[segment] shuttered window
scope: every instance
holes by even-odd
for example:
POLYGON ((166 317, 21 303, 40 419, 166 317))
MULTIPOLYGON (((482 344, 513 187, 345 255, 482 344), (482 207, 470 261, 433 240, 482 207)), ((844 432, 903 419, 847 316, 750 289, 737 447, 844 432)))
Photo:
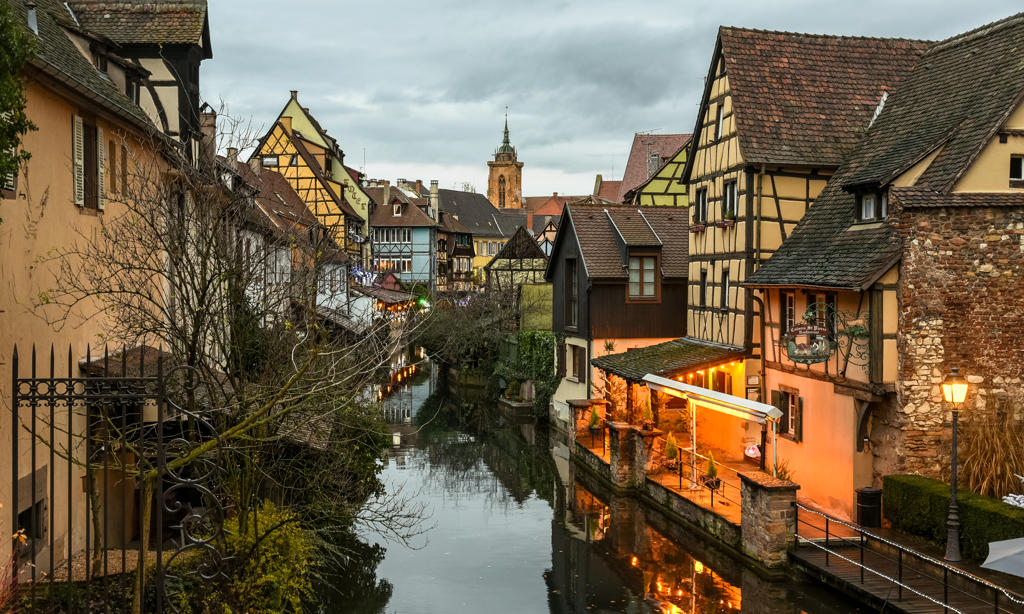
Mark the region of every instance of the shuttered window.
POLYGON ((556 348, 556 372, 559 377, 566 377, 566 345, 564 341, 560 339, 557 343, 556 348))
MULTIPOLYGON (((2 197, 11 198, 15 198, 18 171, 16 169, 9 174, 5 174, 2 178, 2 185, 0 185, 4 193, 2 197)), ((0 121, 3 121, 9 117, 10 117, 10 112, 0 113, 0 121)), ((9 153, 12 158, 17 155, 18 152, 17 148, 13 148, 9 153)))
POLYGON ((85 205, 85 151, 84 126, 82 118, 77 115, 73 117, 72 128, 72 152, 73 174, 73 202, 80 207, 85 205))
POLYGON ((802 442, 803 399, 795 392, 788 390, 774 390, 772 394, 772 405, 781 410, 783 414, 779 423, 779 434, 786 436, 798 442, 802 442))
POLYGON ((104 210, 106 197, 106 179, 107 149, 104 131, 102 127, 96 127, 96 153, 97 157, 96 164, 96 208, 100 210, 104 210))

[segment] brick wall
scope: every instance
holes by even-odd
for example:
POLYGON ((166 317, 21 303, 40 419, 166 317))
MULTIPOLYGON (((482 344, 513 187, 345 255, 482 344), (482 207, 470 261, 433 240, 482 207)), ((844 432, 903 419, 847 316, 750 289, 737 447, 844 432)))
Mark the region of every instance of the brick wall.
POLYGON ((1024 403, 1024 209, 1007 207, 959 208, 894 210, 904 247, 900 284, 897 402, 887 421, 897 434, 891 463, 896 471, 943 477, 949 473, 950 409, 944 402, 939 384, 953 366, 958 366, 972 384, 964 412, 1002 397, 1024 403))

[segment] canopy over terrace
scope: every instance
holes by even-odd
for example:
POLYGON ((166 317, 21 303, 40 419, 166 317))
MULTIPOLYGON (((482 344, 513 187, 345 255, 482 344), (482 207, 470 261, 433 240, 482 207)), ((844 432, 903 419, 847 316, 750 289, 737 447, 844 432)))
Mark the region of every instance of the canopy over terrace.
POLYGON ((693 384, 698 384, 727 393, 732 391, 731 378, 713 376, 716 367, 720 375, 724 375, 730 363, 741 361, 745 354, 743 348, 687 338, 680 338, 658 344, 594 358, 591 362, 593 366, 608 374, 626 381, 626 420, 632 423, 636 422, 633 385, 642 385, 645 377, 650 374, 666 377, 680 377, 693 384))
MULTIPOLYGON (((693 406, 700 407, 723 413, 751 422, 761 424, 765 434, 768 423, 772 425, 773 476, 777 465, 776 450, 777 433, 776 425, 783 413, 774 406, 711 390, 652 374, 648 374, 642 379, 650 389, 684 399, 693 406)), ((762 469, 764 465, 764 454, 762 453, 762 469)), ((693 433, 694 440, 697 435, 693 433)), ((762 439, 762 452, 764 445, 762 439)))

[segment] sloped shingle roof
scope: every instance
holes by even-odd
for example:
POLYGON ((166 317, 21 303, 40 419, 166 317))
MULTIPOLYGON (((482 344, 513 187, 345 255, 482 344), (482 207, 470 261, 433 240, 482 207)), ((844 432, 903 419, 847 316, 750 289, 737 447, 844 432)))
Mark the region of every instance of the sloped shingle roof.
POLYGON ((68 3, 76 17, 84 28, 101 35, 119 44, 202 44, 207 12, 207 2, 203 0, 165 0, 142 2, 91 0, 76 0, 68 3))
POLYGON ((401 204, 401 215, 395 217, 392 205, 378 205, 371 214, 369 222, 371 227, 434 227, 438 224, 417 206, 413 204, 401 204))
POLYGON ((751 163, 779 163, 814 166, 839 166, 863 134, 885 88, 893 88, 910 70, 929 44, 925 41, 889 38, 845 37, 722 27, 719 35, 732 97, 741 153, 745 161, 751 163))
POLYGON ((595 358, 590 362, 597 368, 631 381, 641 381, 646 374, 652 374, 665 376, 680 372, 717 364, 725 360, 744 356, 745 352, 742 348, 715 344, 688 338, 681 338, 659 344, 595 358))
POLYGON ((456 218, 470 230, 475 237, 508 237, 515 231, 516 226, 512 226, 507 232, 503 229, 496 217, 500 212, 484 195, 477 193, 446 189, 439 189, 438 194, 439 208, 456 218))
POLYGON ((602 188, 600 196, 608 198, 617 202, 624 202, 626 193, 644 183, 683 147, 690 141, 691 134, 647 134, 635 133, 631 148, 621 182, 619 184, 617 194, 608 196, 602 188), (648 165, 651 154, 658 154, 657 169, 651 169, 648 165))
POLYGON ((943 206, 986 206, 1017 205, 1022 197, 1008 194, 948 194, 954 180, 970 163, 972 154, 981 148, 1024 95, 1024 69, 1018 51, 1024 48, 1024 15, 1018 15, 936 44, 895 91, 846 165, 839 169, 782 246, 747 282, 750 286, 808 286, 862 289, 899 260, 903 247, 890 221, 871 224, 855 224, 856 196, 844 188, 870 181, 887 181, 944 140, 943 149, 912 188, 895 188, 890 192, 894 203, 910 207, 943 206), (955 134, 946 141, 951 129, 955 134))
POLYGON ((625 279, 627 275, 622 253, 619 248, 618 237, 622 237, 628 246, 646 246, 659 245, 654 241, 655 235, 661 246, 661 265, 664 276, 671 278, 685 278, 687 274, 688 255, 687 251, 688 229, 686 210, 662 207, 598 207, 567 204, 567 211, 577 238, 588 276, 592 278, 625 279))

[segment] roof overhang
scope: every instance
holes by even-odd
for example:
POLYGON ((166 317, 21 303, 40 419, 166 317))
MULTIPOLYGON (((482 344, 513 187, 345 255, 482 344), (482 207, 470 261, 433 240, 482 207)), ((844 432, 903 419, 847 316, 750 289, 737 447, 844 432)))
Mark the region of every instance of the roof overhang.
POLYGON ((769 421, 779 421, 783 415, 780 409, 770 405, 715 391, 687 384, 652 374, 647 374, 643 380, 650 389, 684 399, 697 406, 740 418, 744 420, 761 424, 765 424, 769 421))

